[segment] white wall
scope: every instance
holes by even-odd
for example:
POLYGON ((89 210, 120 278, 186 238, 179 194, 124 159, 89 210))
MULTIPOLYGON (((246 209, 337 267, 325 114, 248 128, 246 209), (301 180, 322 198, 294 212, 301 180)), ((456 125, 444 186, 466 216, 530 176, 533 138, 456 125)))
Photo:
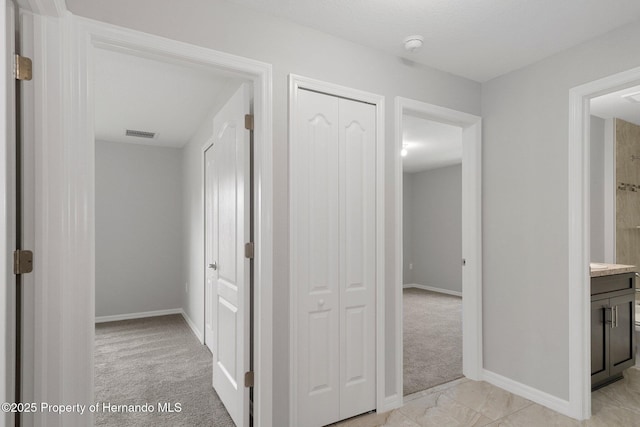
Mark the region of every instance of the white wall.
POLYGON ((591 170, 590 174, 591 208, 590 212, 591 216, 591 220, 590 224, 591 228, 591 261, 596 262, 605 262, 605 161, 605 120, 595 116, 591 116, 590 121, 590 164, 591 170))
POLYGON ((182 157, 180 149, 96 141, 96 302, 96 317, 178 308, 182 306, 181 292, 183 288, 182 281, 182 157))
MULTIPOLYGON (((390 343, 394 341, 395 327, 394 266, 394 173, 393 96, 402 96, 474 114, 480 115, 480 84, 420 65, 313 30, 217 0, 206 1, 192 0, 181 2, 179 8, 170 0, 117 0, 106 2, 98 0, 67 0, 71 13, 266 62, 273 65, 274 214, 274 246, 273 250, 274 268, 274 370, 274 425, 283 426, 288 424, 288 395, 289 373, 288 338, 289 324, 288 230, 287 105, 288 101, 287 74, 294 73, 384 95, 387 99, 385 124, 387 153, 385 197, 388 201, 386 213, 386 281, 389 285, 386 297, 386 336, 390 343)), ((386 395, 395 394, 395 349, 388 344, 386 355, 386 395)))
POLYGON ((482 84, 483 146, 483 327, 485 369, 565 400, 569 398, 569 375, 568 276, 568 132, 569 90, 573 87, 625 70, 640 66, 640 24, 636 23, 622 28, 529 66, 482 84))
POLYGON ((410 185, 405 191, 404 209, 409 211, 404 216, 409 221, 404 223, 404 236, 411 234, 408 250, 404 255, 405 271, 408 267, 408 263, 414 264, 410 275, 412 282, 404 282, 433 287, 456 292, 462 292, 462 165, 458 164, 452 166, 403 175, 409 177, 410 185))

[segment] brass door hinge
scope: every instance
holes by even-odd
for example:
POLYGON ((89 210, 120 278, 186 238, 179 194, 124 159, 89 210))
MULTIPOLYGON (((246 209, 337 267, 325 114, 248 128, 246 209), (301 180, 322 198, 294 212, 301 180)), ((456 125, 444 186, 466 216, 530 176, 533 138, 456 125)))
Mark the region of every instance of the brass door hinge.
POLYGON ((254 116, 250 114, 246 114, 248 115, 245 115, 245 129, 252 131, 254 130, 254 116))
POLYGON ((32 79, 32 60, 27 57, 23 57, 17 54, 15 56, 15 78, 18 80, 24 80, 28 81, 32 79))
POLYGON ((254 244, 253 242, 249 242, 245 244, 245 258, 252 259, 254 258, 254 244))
POLYGON ((32 251, 26 250, 14 250, 14 275, 29 273, 33 271, 33 255, 32 251))
POLYGON ((245 372, 245 387, 253 387, 254 385, 254 372, 252 371, 248 371, 250 372, 245 372))

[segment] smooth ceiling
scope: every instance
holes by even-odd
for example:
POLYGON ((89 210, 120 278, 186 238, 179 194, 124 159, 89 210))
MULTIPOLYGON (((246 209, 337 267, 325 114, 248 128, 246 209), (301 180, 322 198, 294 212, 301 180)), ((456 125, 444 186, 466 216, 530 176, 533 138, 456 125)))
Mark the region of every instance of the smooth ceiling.
POLYGON ((407 173, 413 173, 461 163, 462 159, 462 131, 460 127, 433 121, 406 114, 403 117, 403 143, 406 147, 408 154, 403 159, 403 171, 407 173))
POLYGON ((230 94, 230 89, 239 85, 239 81, 219 74, 208 68, 166 62, 103 49, 96 49, 95 62, 95 136, 97 140, 125 143, 131 143, 167 147, 183 147, 214 107, 219 104, 219 98, 230 94), (157 132, 156 139, 125 136, 125 129, 142 131, 157 132))
POLYGON ((486 81, 524 66, 632 22, 640 19, 640 0, 394 0, 369 0, 365 1, 337 0, 226 0, 231 3, 251 7, 357 43, 379 49, 398 56, 480 82, 486 81), (405 51, 402 44, 405 37, 413 34, 422 34, 425 38, 424 48, 413 55, 405 51))
POLYGON ((621 96, 636 93, 640 93, 640 86, 633 87, 614 92, 592 99, 590 106, 592 115, 605 119, 615 118, 619 118, 628 122, 640 125, 640 103, 628 101, 621 96))

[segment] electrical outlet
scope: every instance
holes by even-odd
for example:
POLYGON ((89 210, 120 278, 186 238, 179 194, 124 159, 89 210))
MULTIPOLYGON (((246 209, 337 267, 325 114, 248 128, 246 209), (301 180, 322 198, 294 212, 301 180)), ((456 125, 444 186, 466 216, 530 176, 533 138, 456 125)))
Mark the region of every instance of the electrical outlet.
POLYGON ((413 263, 409 263, 409 270, 413 270, 413 263))

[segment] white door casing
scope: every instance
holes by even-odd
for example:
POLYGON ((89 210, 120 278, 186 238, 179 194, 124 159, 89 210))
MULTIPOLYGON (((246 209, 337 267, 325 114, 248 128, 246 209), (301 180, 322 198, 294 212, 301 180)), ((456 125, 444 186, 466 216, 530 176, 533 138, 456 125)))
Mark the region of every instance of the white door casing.
POLYGON ((301 426, 321 426, 371 410, 376 407, 376 193, 376 106, 303 89, 298 92, 291 152, 291 227, 292 285, 297 287, 298 302, 293 306, 297 345, 294 352, 297 368, 297 392, 294 401, 298 417, 291 422, 301 426))
MULTIPOLYGON (((15 276, 13 274, 11 262, 11 254, 15 247, 15 154, 14 149, 15 137, 15 85, 12 75, 13 54, 15 50, 15 26, 14 5, 13 1, 7 1, 1 10, 0 21, 2 25, 2 45, 5 49, 0 58, 1 64, 0 69, 4 70, 2 82, 0 86, 0 95, 3 100, 2 112, 0 116, 0 130, 4 136, 2 146, 0 150, 0 192, 3 196, 3 202, 0 208, 0 256, 3 261, 0 264, 0 276, 5 284, 0 290, 0 318, 4 320, 0 329, 0 401, 5 402, 14 402, 14 360, 15 356, 13 347, 14 335, 15 276)), ((12 425, 13 414, 7 412, 0 414, 0 427, 12 425)))
POLYGON ((249 356, 250 260, 245 258, 244 246, 250 237, 250 205, 249 176, 250 132, 244 128, 244 116, 250 112, 250 91, 244 83, 215 116, 213 124, 213 143, 207 152, 211 162, 206 172, 211 193, 211 227, 207 232, 211 244, 210 259, 206 260, 214 292, 211 307, 213 339, 213 386, 238 427, 249 426, 249 390, 244 383, 244 373, 249 371, 249 356))

